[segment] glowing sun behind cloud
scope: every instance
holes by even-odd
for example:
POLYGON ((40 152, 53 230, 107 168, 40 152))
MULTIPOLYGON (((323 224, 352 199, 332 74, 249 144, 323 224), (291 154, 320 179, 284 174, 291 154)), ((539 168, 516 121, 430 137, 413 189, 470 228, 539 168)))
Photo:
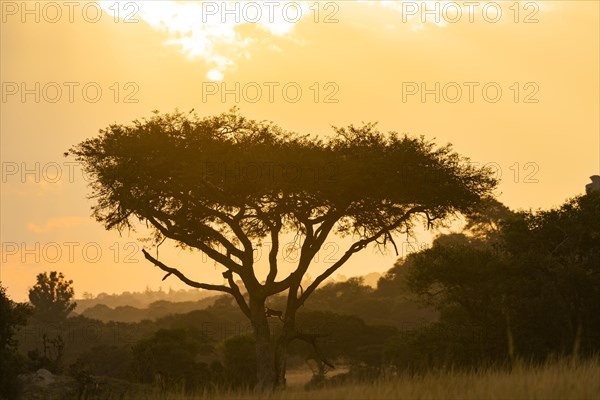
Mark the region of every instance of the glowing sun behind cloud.
MULTIPOLYGON (((411 32, 422 31, 427 25, 445 28, 459 21, 469 23, 475 17, 506 21, 512 18, 511 12, 517 3, 477 2, 459 2, 448 0, 425 0, 419 1, 397 0, 355 0, 343 2, 287 1, 130 1, 99 0, 100 6, 114 18, 147 23, 155 30, 166 33, 168 38, 164 44, 177 46, 181 53, 192 59, 203 59, 209 69, 205 76, 211 80, 222 80, 225 73, 234 69, 238 60, 251 57, 252 47, 264 42, 258 40, 261 33, 270 37, 290 38, 294 27, 303 20, 322 19, 327 9, 333 7, 336 13, 341 6, 366 5, 378 8, 384 13, 396 14, 398 23, 406 26, 411 32)), ((523 2, 521 14, 533 6, 534 12, 551 10, 555 7, 547 2, 523 2)), ((379 20, 365 21, 377 29, 379 20)), ((280 47, 271 44, 267 48, 276 50, 280 47)), ((385 28, 395 28, 390 25, 385 28)))
MULTIPOLYGON (((311 14, 309 2, 279 1, 226 2, 214 1, 189 2, 183 1, 137 1, 126 3, 129 8, 129 13, 119 9, 119 17, 123 18, 127 15, 148 24, 156 30, 166 32, 169 38, 164 44, 179 46, 181 52, 191 58, 202 58, 210 68, 206 76, 212 80, 222 80, 225 72, 234 67, 236 59, 251 57, 249 48, 255 39, 251 37, 245 37, 238 31, 241 25, 253 25, 270 35, 282 37, 289 35, 296 23, 311 14)), ((115 2, 106 0, 98 2, 102 8, 114 16, 115 12, 115 2)))

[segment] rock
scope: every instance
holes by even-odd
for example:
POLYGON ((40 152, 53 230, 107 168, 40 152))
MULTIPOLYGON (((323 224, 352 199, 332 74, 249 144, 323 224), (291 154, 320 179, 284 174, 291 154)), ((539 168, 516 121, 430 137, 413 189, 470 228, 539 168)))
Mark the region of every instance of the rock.
POLYGON ((56 379, 52 373, 46 369, 38 369, 35 374, 33 378, 33 383, 39 386, 47 386, 50 384, 54 383, 56 379))
POLYGON ((590 177, 592 183, 586 185, 586 193, 596 192, 600 192, 600 176, 598 175, 594 175, 590 177))

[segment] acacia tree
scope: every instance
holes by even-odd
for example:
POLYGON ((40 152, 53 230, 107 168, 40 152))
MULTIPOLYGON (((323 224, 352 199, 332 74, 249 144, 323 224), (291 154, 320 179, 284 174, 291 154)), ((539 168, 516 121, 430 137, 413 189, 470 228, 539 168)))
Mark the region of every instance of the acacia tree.
POLYGON ((199 282, 157 259, 144 249, 145 258, 156 266, 193 287, 231 294, 252 325, 256 341, 258 388, 267 390, 285 385, 285 358, 287 345, 294 338, 314 343, 316 337, 297 331, 295 324, 296 312, 320 284, 346 263, 351 256, 369 245, 394 246, 394 234, 409 232, 420 219, 432 227, 455 213, 469 211, 491 192, 497 183, 489 170, 474 167, 451 149, 450 145, 438 148, 432 142, 395 133, 381 134, 373 123, 336 129, 333 138, 324 139, 287 132, 272 123, 245 119, 235 109, 221 115, 203 118, 177 112, 134 121, 131 125, 114 124, 100 131, 100 135, 72 147, 70 151, 81 162, 90 178, 94 199, 93 216, 108 229, 132 229, 137 220, 145 222, 154 229, 156 244, 168 237, 181 246, 196 248, 225 268, 223 285, 199 282), (303 289, 300 282, 329 235, 351 236, 353 242, 338 259, 303 289), (281 276, 278 256, 281 236, 290 232, 299 236, 299 260, 290 275, 281 276), (268 297, 287 292, 282 328, 276 335, 269 327, 265 304, 268 297), (270 240, 268 273, 262 277, 257 274, 253 253, 263 240, 270 240))

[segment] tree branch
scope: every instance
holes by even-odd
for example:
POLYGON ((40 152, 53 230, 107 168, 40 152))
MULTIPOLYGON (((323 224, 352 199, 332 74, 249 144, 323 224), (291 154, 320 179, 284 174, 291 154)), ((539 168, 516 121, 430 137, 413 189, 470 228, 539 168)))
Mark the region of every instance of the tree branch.
POLYGON ((426 211, 424 206, 418 206, 410 209, 400 218, 394 223, 379 230, 378 232, 371 236, 353 243, 340 259, 316 278, 314 282, 310 285, 307 288, 301 296, 299 300, 299 304, 302 305, 306 300, 319 285, 339 268, 355 253, 366 247, 366 246, 380 237, 399 227, 404 222, 410 218, 413 214, 426 211))
MULTIPOLYGON (((203 223, 198 223, 195 227, 200 233, 205 235, 209 237, 215 238, 219 243, 225 247, 229 253, 235 256, 241 260, 243 260, 244 252, 236 247, 235 245, 220 232, 212 227, 203 223)), ((149 213, 154 213, 159 214, 159 220, 169 220, 173 218, 170 215, 159 210, 154 209, 149 213)))
POLYGON ((228 281, 229 285, 231 289, 231 293, 234 297, 237 303, 244 314, 250 319, 251 319, 250 309, 245 299, 241 293, 237 285, 234 280, 232 271, 226 271, 223 275, 228 281))
POLYGON ((144 216, 150 223, 160 231, 163 236, 168 237, 186 244, 191 247, 195 247, 207 254, 210 258, 231 270, 241 275, 241 270, 242 266, 233 261, 232 259, 212 248, 206 244, 198 240, 194 240, 187 236, 181 236, 160 224, 155 218, 148 216, 144 216))
POLYGON ((188 285, 194 287, 208 290, 219 291, 228 293, 233 294, 232 290, 226 286, 201 283, 192 280, 188 278, 182 273, 178 269, 169 267, 164 264, 153 257, 144 249, 142 249, 145 258, 164 271, 174 275, 178 277, 182 281, 188 285))
MULTIPOLYGON (((206 206, 197 204, 195 200, 188 195, 184 195, 188 200, 193 202, 196 208, 203 211, 206 215, 210 215, 218 218, 228 225, 244 247, 243 257, 240 257, 236 254, 243 262, 252 261, 253 253, 253 248, 252 243, 237 221, 238 221, 243 217, 244 213, 243 207, 240 207, 240 212, 232 217, 227 214, 206 206)), ((242 253, 239 249, 232 245, 232 247, 242 253)), ((229 251, 234 255, 234 251, 229 251)), ((215 190, 220 190, 215 187, 215 190)))
POLYGON ((385 247, 387 243, 387 241, 391 242, 395 251, 396 256, 399 256, 399 252, 396 244, 390 232, 387 232, 384 236, 383 246, 385 247))
MULTIPOLYGON (((328 212, 329 219, 322 222, 313 234, 313 226, 309 223, 305 223, 305 227, 307 231, 307 235, 302 247, 301 252, 300 260, 297 268, 284 279, 278 282, 274 282, 269 289, 269 295, 273 295, 281 292, 289 288, 296 292, 306 271, 310 265, 310 263, 316 253, 321 247, 328 235, 339 219, 340 213, 328 212)), ((295 301, 290 303, 288 299, 288 312, 291 303, 295 308, 302 304, 295 301)))
POLYGON ((253 249, 252 242, 243 230, 237 221, 241 219, 241 216, 237 216, 233 218, 229 217, 228 215, 209 208, 205 208, 210 211, 229 226, 240 241, 244 247, 245 260, 243 259, 244 263, 252 263, 253 259, 253 249))
POLYGON ((270 269, 266 281, 266 286, 271 285, 274 281, 278 272, 277 255, 279 251, 279 233, 281 229, 281 223, 274 223, 271 228, 271 235, 272 245, 271 249, 269 253, 269 265, 270 269))
POLYGON ((327 213, 320 216, 314 218, 310 218, 307 220, 310 224, 315 225, 323 222, 328 218, 328 214, 327 213))
POLYGON ((324 357, 321 352, 317 343, 316 338, 321 337, 328 336, 324 334, 312 334, 297 332, 293 335, 292 339, 297 339, 308 343, 312 345, 316 355, 318 357, 319 361, 331 368, 331 369, 335 369, 335 366, 324 357))

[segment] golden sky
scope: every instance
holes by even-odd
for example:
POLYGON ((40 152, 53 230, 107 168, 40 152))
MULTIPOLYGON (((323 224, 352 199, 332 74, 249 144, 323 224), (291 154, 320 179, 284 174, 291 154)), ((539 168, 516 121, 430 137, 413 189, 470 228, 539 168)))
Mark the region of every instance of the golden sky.
MULTIPOLYGON (((142 259, 140 233, 107 232, 90 217, 88 191, 79 167, 61 156, 70 146, 96 134, 110 123, 124 123, 150 115, 152 111, 194 110, 200 115, 218 114, 236 105, 249 117, 272 120, 287 130, 324 135, 332 133, 330 127, 378 120, 380 128, 434 138, 441 145, 452 142, 458 152, 481 164, 492 163, 501 178, 497 197, 511 208, 546 208, 560 205, 566 198, 582 193, 590 175, 600 173, 599 105, 599 1, 521 1, 517 2, 379 1, 167 2, 39 2, 1 1, 1 141, 2 179, 1 202, 2 282, 13 299, 24 300, 39 271, 59 270, 75 282, 76 294, 143 290, 147 286, 179 289, 185 287, 173 278, 161 283, 162 273, 142 259)), ((160 259, 182 268, 197 280, 220 283, 222 267, 164 244, 160 259)), ((347 277, 390 269, 397 256, 366 249, 339 271, 347 277)), ((348 242, 332 240, 323 251, 312 276, 343 252, 348 242)))

